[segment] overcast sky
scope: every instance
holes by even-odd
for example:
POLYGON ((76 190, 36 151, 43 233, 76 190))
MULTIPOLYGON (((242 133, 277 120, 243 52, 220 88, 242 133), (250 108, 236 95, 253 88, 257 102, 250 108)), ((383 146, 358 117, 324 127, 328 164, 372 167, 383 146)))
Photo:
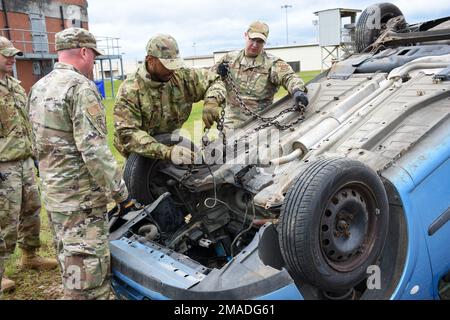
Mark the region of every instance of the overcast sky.
MULTIPOLYGON (((281 8, 282 5, 290 5, 287 11, 288 21, 288 38, 290 44, 302 44, 316 42, 317 31, 312 22, 318 18, 312 13, 321 10, 335 8, 363 9, 378 1, 358 1, 352 0, 336 1, 314 0, 271 0, 267 1, 257 0, 229 0, 225 1, 203 0, 126 0, 122 1, 100 0, 88 0, 88 9, 90 29, 96 36, 119 37, 125 61, 133 61, 145 57, 145 46, 149 38, 157 33, 167 33, 173 35, 178 42, 182 56, 201 55, 211 54, 216 51, 242 48, 244 43, 243 35, 249 23, 256 19, 266 22, 270 28, 268 46, 286 45, 286 10, 281 8)), ((450 16, 450 5, 449 0, 391 0, 401 9, 408 23, 413 23, 445 16, 450 16)))

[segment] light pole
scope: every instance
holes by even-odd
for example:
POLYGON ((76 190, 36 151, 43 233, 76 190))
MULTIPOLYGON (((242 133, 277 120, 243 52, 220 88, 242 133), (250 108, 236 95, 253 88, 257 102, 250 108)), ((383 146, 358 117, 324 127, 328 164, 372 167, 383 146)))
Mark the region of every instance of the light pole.
POLYGON ((287 45, 289 43, 288 38, 288 16, 287 12, 288 8, 292 8, 292 6, 290 5, 284 5, 280 7, 283 9, 285 9, 286 17, 286 41, 287 45))
POLYGON ((124 69, 123 60, 122 56, 125 55, 125 52, 122 52, 120 56, 120 60, 121 72, 121 80, 125 80, 124 77, 124 69))
POLYGON ((196 51, 196 44, 194 41, 192 46, 194 50, 194 57, 192 61, 193 61, 193 66, 195 66, 196 51))
POLYGON ((316 37, 316 42, 319 43, 319 25, 318 20, 314 19, 316 20, 312 20, 312 23, 316 30, 315 29, 316 37))

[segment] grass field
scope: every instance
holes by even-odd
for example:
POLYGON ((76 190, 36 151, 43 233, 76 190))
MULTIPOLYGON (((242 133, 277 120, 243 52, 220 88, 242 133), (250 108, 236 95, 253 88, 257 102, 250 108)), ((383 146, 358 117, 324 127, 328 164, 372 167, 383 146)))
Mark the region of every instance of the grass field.
MULTIPOLYGON (((4 294, 4 299, 15 299, 19 300, 30 299, 37 300, 52 299, 56 299, 61 296, 60 285, 61 281, 60 276, 60 271, 56 270, 44 272, 30 271, 21 271, 17 266, 21 256, 20 250, 16 249, 15 252, 6 264, 6 270, 5 275, 16 282, 17 288, 14 292, 4 294)), ((41 220, 42 224, 41 231, 41 240, 42 244, 41 251, 41 255, 47 257, 55 257, 55 252, 52 241, 52 236, 48 222, 47 216, 44 209, 41 210, 41 220)), ((113 123, 113 112, 114 98, 108 98, 103 101, 105 106, 108 131, 108 143, 113 154, 119 163, 123 165, 124 159, 113 146, 113 134, 114 130, 113 123)), ((198 102, 193 105, 192 113, 186 122, 183 127, 188 134, 193 134, 195 121, 201 121, 202 109, 203 102, 198 102)), ((303 80, 307 82, 317 75, 320 71, 309 71, 300 73, 303 80)), ((105 81, 105 89, 107 97, 111 97, 111 84, 105 81)), ((286 90, 282 87, 275 97, 276 100, 286 95, 286 90)), ((114 85, 116 93, 121 82, 117 80, 114 85)), ((214 135, 214 131, 210 134, 214 135)))

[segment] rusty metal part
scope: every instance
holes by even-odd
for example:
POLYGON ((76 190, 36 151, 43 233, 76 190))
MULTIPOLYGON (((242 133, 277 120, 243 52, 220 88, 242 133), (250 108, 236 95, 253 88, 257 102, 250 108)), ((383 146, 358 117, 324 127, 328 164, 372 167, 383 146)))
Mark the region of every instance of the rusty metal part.
POLYGON ((278 224, 279 220, 277 219, 255 219, 254 221, 253 219, 252 225, 257 226, 262 226, 267 223, 278 224))
POLYGON ((364 260, 364 258, 372 244, 374 231, 374 218, 370 213, 375 211, 375 203, 371 192, 362 184, 349 184, 349 185, 335 193, 329 200, 328 204, 322 215, 321 220, 320 233, 321 249, 331 267, 342 272, 353 270, 364 260))

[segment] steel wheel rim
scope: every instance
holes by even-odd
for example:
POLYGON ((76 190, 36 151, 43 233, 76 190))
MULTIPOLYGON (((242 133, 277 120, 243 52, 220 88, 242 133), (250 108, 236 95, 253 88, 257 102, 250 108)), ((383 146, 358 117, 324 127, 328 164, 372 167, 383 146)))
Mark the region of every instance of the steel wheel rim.
POLYGON ((320 220, 319 232, 320 236, 320 245, 322 254, 329 266, 338 271, 343 272, 349 272, 354 270, 363 265, 369 255, 374 245, 378 228, 376 216, 380 213, 374 194, 367 185, 361 183, 354 182, 345 184, 345 185, 337 189, 328 200, 320 220))

